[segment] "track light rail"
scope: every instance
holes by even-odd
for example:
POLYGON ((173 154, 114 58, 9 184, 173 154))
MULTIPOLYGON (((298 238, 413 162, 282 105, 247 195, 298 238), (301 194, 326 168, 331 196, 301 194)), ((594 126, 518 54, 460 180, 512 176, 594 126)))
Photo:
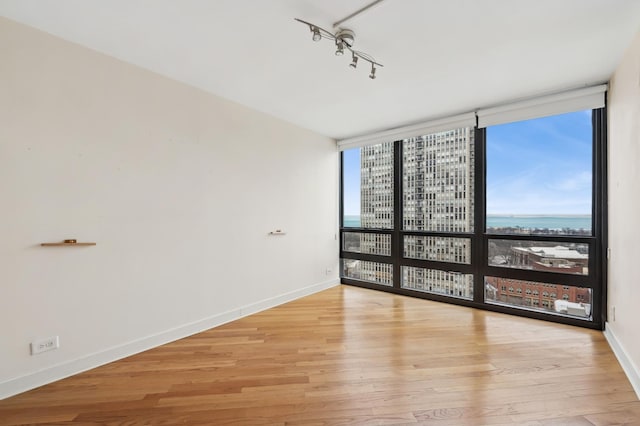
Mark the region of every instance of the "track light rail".
POLYGON ((308 26, 311 33, 313 41, 318 42, 323 39, 333 40, 336 45, 336 49, 335 56, 343 56, 346 48, 351 54, 352 60, 349 66, 355 69, 360 59, 368 62, 371 66, 370 78, 375 80, 377 67, 385 66, 375 60, 372 56, 361 51, 356 50, 353 48, 355 33, 348 29, 339 28, 335 34, 319 26, 295 17, 295 20, 308 26))

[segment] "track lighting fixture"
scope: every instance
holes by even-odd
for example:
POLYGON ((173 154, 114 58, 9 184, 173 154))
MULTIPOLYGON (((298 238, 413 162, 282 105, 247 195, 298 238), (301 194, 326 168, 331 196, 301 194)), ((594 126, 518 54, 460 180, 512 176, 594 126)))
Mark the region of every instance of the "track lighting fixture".
POLYGON ((346 48, 351 53, 352 57, 352 61, 349 66, 356 69, 359 58, 371 64, 371 72, 369 76, 371 79, 375 79, 376 67, 383 67, 383 65, 379 63, 371 56, 363 52, 359 51, 353 49, 355 34, 354 32, 348 29, 340 29, 334 34, 316 25, 297 18, 295 20, 304 24, 307 25, 312 33, 312 40, 316 42, 324 38, 332 40, 335 42, 336 47, 335 56, 343 56, 346 48))

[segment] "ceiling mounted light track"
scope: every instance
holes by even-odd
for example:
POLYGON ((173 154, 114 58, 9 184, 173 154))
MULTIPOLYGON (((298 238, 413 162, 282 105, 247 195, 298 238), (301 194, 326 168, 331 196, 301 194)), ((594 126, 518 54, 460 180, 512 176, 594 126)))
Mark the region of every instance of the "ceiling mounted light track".
POLYGON ((343 56, 346 50, 351 53, 352 61, 349 66, 355 69, 358 64, 358 60, 361 59, 367 62, 371 65, 371 71, 369 76, 372 80, 376 78, 376 67, 383 67, 383 65, 378 62, 371 56, 363 52, 355 50, 353 48, 355 37, 355 33, 348 29, 339 28, 334 34, 312 23, 296 18, 295 20, 308 26, 314 42, 319 42, 322 38, 332 40, 336 46, 335 56, 343 56))

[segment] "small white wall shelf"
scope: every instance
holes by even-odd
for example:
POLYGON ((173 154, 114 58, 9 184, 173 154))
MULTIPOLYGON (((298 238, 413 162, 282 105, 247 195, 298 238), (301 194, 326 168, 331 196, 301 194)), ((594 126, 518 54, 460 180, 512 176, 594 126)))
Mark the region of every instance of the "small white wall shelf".
POLYGON ((41 243, 41 246, 49 247, 54 246, 94 246, 97 244, 94 242, 78 242, 74 239, 69 239, 61 242, 41 243))

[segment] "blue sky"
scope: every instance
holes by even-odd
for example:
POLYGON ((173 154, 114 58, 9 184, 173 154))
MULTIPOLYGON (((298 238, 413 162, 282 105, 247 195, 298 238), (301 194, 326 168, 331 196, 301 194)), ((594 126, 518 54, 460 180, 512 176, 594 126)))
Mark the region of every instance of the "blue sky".
POLYGON ((347 150, 343 152, 343 162, 344 208, 344 214, 360 216, 360 148, 355 149, 347 150))
MULTIPOLYGON (((591 187, 592 143, 591 110, 489 127, 487 131, 487 214, 519 214, 574 215, 591 213, 591 187)), ((344 151, 344 215, 360 215, 360 149, 344 151)))
POLYGON ((487 214, 591 214, 592 143, 591 110, 583 111, 496 126, 487 128, 487 214))

